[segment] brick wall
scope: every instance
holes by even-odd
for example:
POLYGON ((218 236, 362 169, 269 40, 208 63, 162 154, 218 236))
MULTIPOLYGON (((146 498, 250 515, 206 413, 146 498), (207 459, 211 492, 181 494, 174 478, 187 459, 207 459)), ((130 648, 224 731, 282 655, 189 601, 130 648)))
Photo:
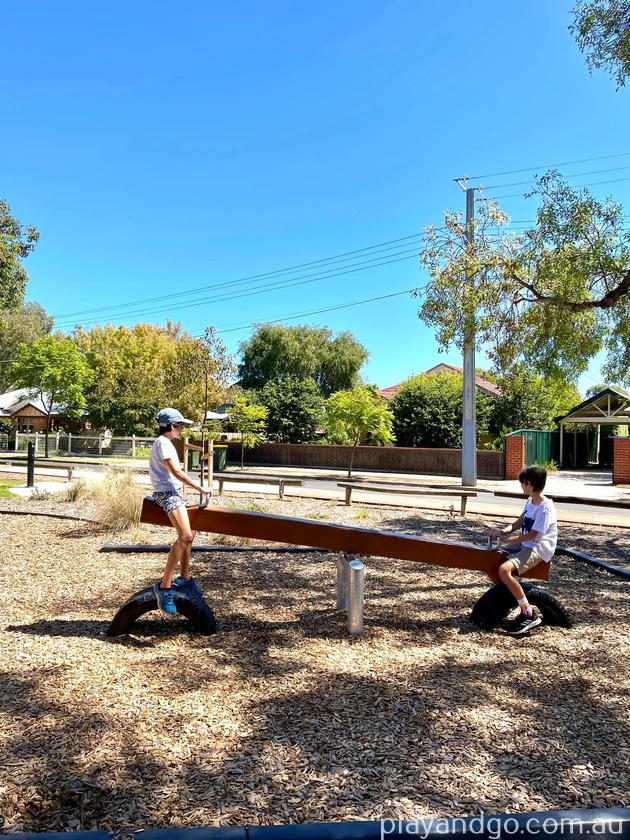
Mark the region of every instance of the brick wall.
POLYGON ((523 436, 515 435, 505 437, 505 479, 510 480, 517 479, 520 472, 525 466, 525 439, 523 436))
POLYGON ((630 484, 630 438, 618 437, 613 440, 614 445, 613 464, 613 484, 630 484))

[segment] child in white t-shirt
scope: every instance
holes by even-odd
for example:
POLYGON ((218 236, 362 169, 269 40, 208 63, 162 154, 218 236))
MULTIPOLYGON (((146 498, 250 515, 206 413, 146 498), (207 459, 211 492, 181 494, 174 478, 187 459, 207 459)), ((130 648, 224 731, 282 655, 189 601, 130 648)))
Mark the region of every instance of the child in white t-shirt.
POLYGON ((173 596, 173 585, 195 596, 201 596, 201 591, 190 575, 190 565, 191 549, 195 533, 191 528, 183 492, 184 483, 201 493, 207 495, 208 491, 189 478, 181 468, 177 452, 172 441, 181 436, 184 425, 191 425, 192 421, 185 419, 177 409, 166 408, 157 413, 160 434, 152 446, 149 464, 150 479, 154 489, 153 497, 159 506, 163 508, 177 531, 178 536, 169 553, 163 577, 154 587, 159 609, 163 612, 172 614, 176 612, 173 596), (173 576, 178 563, 180 567, 180 576, 173 581, 173 576))
POLYGON ((505 529, 490 529, 489 534, 490 538, 500 538, 507 553, 511 555, 498 569, 499 578, 510 590, 520 606, 521 614, 508 631, 511 635, 521 636, 541 623, 541 618, 528 602, 524 590, 515 576, 521 575, 540 563, 550 563, 557 545, 557 517, 553 501, 543 495, 547 474, 545 469, 537 465, 528 467, 520 472, 519 479, 524 493, 529 496, 522 514, 517 520, 505 529), (521 528, 521 534, 515 533, 521 528))

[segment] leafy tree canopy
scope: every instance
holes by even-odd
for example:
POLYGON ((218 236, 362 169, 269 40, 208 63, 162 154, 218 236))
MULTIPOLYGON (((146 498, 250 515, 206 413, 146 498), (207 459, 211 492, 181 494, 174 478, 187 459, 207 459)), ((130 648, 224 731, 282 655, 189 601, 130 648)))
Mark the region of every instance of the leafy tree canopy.
POLYGON ((606 376, 622 381, 630 381, 630 234, 624 231, 623 208, 609 199, 601 203, 586 189, 573 189, 555 171, 540 177, 530 197, 537 194, 541 202, 536 227, 517 237, 508 231, 509 218, 490 200, 480 201, 473 244, 466 244, 465 225, 460 213, 446 212, 443 228, 427 227, 420 258, 431 278, 418 316, 428 325, 436 329, 440 345, 464 347, 467 326, 473 321, 478 344, 487 347, 496 369, 504 373, 520 362, 535 372, 562 380, 575 380, 602 346, 607 350, 606 376))
POLYGON ((394 442, 392 430, 393 416, 386 402, 367 386, 359 386, 353 389, 334 393, 327 401, 325 425, 328 439, 333 443, 352 445, 348 475, 350 478, 355 451, 358 444, 369 436, 370 444, 385 445, 394 442))
POLYGON ((268 412, 267 407, 254 403, 246 394, 238 394, 232 401, 230 412, 230 423, 240 435, 241 449, 241 469, 243 469, 244 449, 252 448, 265 440, 265 429, 268 412))
POLYGON ((573 24, 569 28, 581 51, 586 54, 587 65, 590 70, 604 68, 616 82, 618 88, 624 86, 626 79, 630 74, 630 7, 627 0, 577 0, 576 6, 572 11, 575 16, 573 24))
POLYGON ((334 336, 329 329, 301 325, 290 327, 268 324, 258 327, 252 336, 240 345, 241 361, 238 370, 241 385, 245 388, 261 388, 266 382, 278 380, 284 376, 291 376, 300 379, 311 378, 316 382, 322 394, 327 396, 336 391, 353 387, 359 380, 359 370, 368 357, 368 351, 347 331, 334 336))
POLYGON ((15 310, 7 309, 0 310, 0 365, 0 393, 16 388, 15 374, 9 360, 17 360, 17 347, 22 343, 29 345, 51 332, 53 325, 53 318, 48 316, 41 304, 30 302, 15 310))
POLYGON ((210 404, 222 401, 225 384, 222 378, 229 369, 229 359, 221 342, 209 330, 201 341, 182 331, 179 324, 168 323, 164 328, 142 323, 131 327, 98 326, 88 331, 78 327, 73 337, 96 376, 87 394, 89 417, 96 428, 106 427, 115 432, 126 434, 153 434, 155 430, 155 414, 165 405, 174 405, 192 419, 202 418, 205 402, 205 374, 207 370, 210 404))
POLYGON ((556 418, 564 414, 583 401, 580 393, 573 383, 541 377, 521 366, 501 378, 499 383, 503 390, 503 396, 495 401, 490 418, 490 424, 493 431, 514 431, 520 429, 552 429, 557 427, 556 418))
POLYGON ((315 381, 309 378, 301 379, 291 376, 286 376, 276 381, 267 383, 260 389, 254 392, 256 402, 268 409, 267 427, 268 439, 284 443, 309 443, 314 441, 316 431, 322 423, 324 412, 324 400, 315 381))
POLYGON ((40 235, 35 228, 31 226, 23 227, 18 220, 11 215, 9 206, 4 200, 0 199, 0 309, 14 310, 19 308, 22 304, 28 279, 28 275, 21 263, 34 249, 40 235))
POLYGON ((40 398, 48 414, 48 420, 46 430, 46 456, 48 456, 48 433, 50 426, 50 413, 55 405, 62 406, 63 413, 68 416, 79 416, 86 405, 84 390, 94 376, 72 339, 59 334, 47 335, 30 345, 20 344, 17 350, 17 360, 13 366, 15 380, 18 387, 27 387, 40 398))
MULTIPOLYGON (((398 446, 460 448, 462 443, 463 391, 463 378, 461 374, 444 372, 414 376, 402 384, 390 402, 394 420, 393 428, 398 446)), ((488 431, 490 415, 495 399, 477 391, 476 397, 477 413, 477 434, 481 435, 488 431)))

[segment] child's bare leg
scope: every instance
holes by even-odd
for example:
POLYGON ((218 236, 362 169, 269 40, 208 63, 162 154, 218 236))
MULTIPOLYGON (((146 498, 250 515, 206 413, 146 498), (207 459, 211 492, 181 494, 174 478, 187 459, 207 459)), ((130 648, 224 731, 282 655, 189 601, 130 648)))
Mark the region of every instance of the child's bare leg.
POLYGON ((183 569, 185 565, 190 563, 190 554, 194 533, 191 529, 187 509, 183 506, 176 509, 168 514, 170 520, 177 530, 178 538, 173 545, 170 551, 165 569, 160 585, 162 589, 170 588, 175 570, 178 564, 183 569))
POLYGON ((516 572, 516 569, 513 563, 509 559, 501 564, 498 571, 500 580, 506 585, 517 601, 522 601, 526 597, 523 589, 519 582, 514 576, 516 572))
POLYGON ((196 531, 192 529, 192 539, 188 545, 184 554, 180 560, 180 572, 181 576, 184 580, 188 580, 190 577, 190 567, 192 543, 196 535, 196 531))

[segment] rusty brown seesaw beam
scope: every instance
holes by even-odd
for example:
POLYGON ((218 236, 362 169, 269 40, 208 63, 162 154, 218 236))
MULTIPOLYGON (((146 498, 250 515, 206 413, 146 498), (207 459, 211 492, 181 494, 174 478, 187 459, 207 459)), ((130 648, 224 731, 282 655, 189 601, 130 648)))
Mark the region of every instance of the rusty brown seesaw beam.
MULTIPOLYGON (((428 539, 424 537, 224 508, 216 506, 190 506, 188 511, 192 529, 339 552, 337 560, 337 609, 347 609, 349 634, 363 633, 363 605, 364 565, 352 555, 377 556, 454 568, 485 572, 493 581, 497 581, 497 568, 506 555, 497 550, 463 543, 428 539)), ((158 607, 153 586, 134 594, 118 611, 106 632, 114 636, 130 632, 135 620, 141 615, 158 607)), ((187 617, 197 632, 207 634, 215 633, 216 624, 212 611, 203 598, 177 587, 174 592, 177 611, 187 617)), ((502 585, 492 587, 478 602, 471 616, 477 625, 491 628, 511 607, 502 589, 509 593, 502 585)), ((149 496, 143 502, 141 522, 169 526, 171 522, 166 514, 149 496)), ((535 568, 526 575, 546 580, 548 575, 548 564, 541 564, 541 568, 535 568)), ((548 617, 552 623, 559 623, 553 610, 548 617)), ((529 598, 536 588, 524 583, 531 588, 529 598)), ((548 595, 541 591, 541 598, 548 595)))
MULTIPOLYGON (((209 506, 188 506, 191 527, 195 530, 331 550, 351 554, 377 556, 441 566, 484 572, 494 581, 498 566, 505 558, 505 554, 493 549, 458 542, 433 540, 419 536, 274 515, 209 506)), ((143 502, 141 521, 148 524, 171 525, 168 515, 148 496, 143 502)), ((538 564, 544 568, 534 567, 526 576, 544 580, 548 579, 549 564, 538 564)))

